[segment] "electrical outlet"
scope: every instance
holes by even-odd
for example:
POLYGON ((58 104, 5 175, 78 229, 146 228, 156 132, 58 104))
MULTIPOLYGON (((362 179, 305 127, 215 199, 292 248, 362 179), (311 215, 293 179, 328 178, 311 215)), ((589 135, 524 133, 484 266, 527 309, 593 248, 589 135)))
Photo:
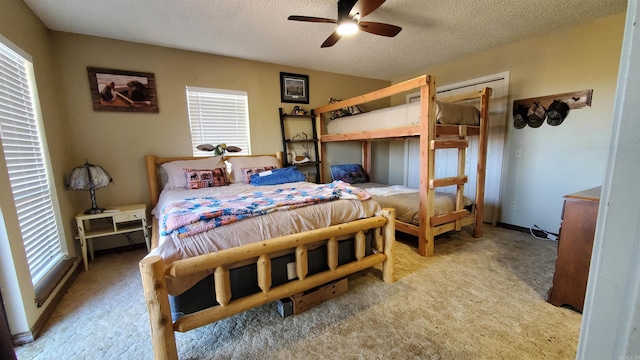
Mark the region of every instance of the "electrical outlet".
POLYGON ((511 202, 510 205, 510 209, 512 210, 516 210, 516 202, 514 201, 515 202, 511 202))

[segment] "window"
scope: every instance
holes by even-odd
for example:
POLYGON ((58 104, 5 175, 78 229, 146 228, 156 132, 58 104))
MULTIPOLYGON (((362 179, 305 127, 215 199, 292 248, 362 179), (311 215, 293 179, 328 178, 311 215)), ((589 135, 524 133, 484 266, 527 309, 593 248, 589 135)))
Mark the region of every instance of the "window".
POLYGON ((42 125, 38 111, 38 104, 32 65, 30 57, 12 45, 18 52, 5 45, 11 43, 0 36, 0 136, 20 228, 33 284, 36 288, 49 273, 62 262, 66 251, 61 240, 64 239, 60 218, 56 215, 57 199, 51 191, 51 172, 42 125))
POLYGON ((194 87, 187 87, 187 99, 193 152, 193 156, 211 156, 211 152, 201 151, 196 148, 199 144, 209 144, 216 145, 224 143, 229 146, 235 146, 243 149, 239 154, 251 154, 248 127, 249 123, 248 114, 248 101, 247 92, 194 87))

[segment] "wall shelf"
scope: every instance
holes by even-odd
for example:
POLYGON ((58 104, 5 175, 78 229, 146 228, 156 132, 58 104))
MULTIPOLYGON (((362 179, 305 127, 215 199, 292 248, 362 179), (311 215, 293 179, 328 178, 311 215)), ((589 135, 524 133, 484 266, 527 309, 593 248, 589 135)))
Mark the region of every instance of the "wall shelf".
POLYGON ((554 100, 559 100, 568 104, 570 109, 575 109, 590 108, 591 106, 593 88, 588 90, 584 90, 565 93, 546 96, 515 100, 513 104, 513 109, 516 109, 518 106, 523 105, 528 108, 535 102, 539 103, 547 109, 554 100))

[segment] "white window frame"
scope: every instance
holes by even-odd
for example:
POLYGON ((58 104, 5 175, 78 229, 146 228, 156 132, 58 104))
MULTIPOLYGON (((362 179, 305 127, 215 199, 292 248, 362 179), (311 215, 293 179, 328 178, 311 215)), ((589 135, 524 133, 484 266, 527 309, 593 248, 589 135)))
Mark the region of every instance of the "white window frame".
POLYGON ((246 155, 251 155, 249 128, 248 97, 246 92, 242 91, 186 86, 186 92, 193 156, 212 156, 211 152, 197 150, 197 145, 208 144, 214 145, 223 144, 240 147, 243 151, 233 154, 246 155))
MULTIPOLYGON (((47 280, 48 275, 62 263, 68 256, 68 250, 56 192, 50 160, 39 104, 39 100, 31 56, 5 38, 0 35, 0 49, 3 53, 4 61, 14 61, 13 65, 20 63, 24 65, 24 73, 16 75, 16 80, 23 82, 12 84, 22 88, 23 98, 21 108, 9 104, 8 97, 1 99, 10 92, 0 92, 0 141, 7 166, 9 181, 11 185, 13 198, 17 213, 23 242, 31 276, 32 283, 36 288, 47 280), (32 139, 33 143, 31 157, 32 161, 30 170, 35 171, 42 178, 39 190, 33 189, 30 195, 39 194, 42 200, 34 206, 29 205, 16 192, 22 182, 18 174, 26 172, 15 165, 15 160, 23 156, 9 151, 11 139, 9 122, 18 119, 34 127, 36 132, 32 139), (39 241, 46 232, 48 243, 43 246, 39 241), (38 220, 47 219, 46 224, 38 220), (38 228, 33 228, 34 223, 38 228)), ((8 79, 8 73, 3 75, 0 68, 0 79, 8 79)))

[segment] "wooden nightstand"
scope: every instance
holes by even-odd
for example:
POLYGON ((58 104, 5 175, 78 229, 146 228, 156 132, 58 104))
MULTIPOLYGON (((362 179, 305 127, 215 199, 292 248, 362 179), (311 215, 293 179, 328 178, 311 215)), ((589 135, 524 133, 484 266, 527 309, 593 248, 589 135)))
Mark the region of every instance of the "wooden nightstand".
POLYGON ((97 214, 87 214, 81 213, 76 216, 76 220, 78 228, 78 236, 80 240, 85 271, 88 271, 87 246, 87 240, 92 261, 94 259, 93 244, 93 239, 98 237, 138 231, 142 231, 144 235, 146 244, 148 251, 150 248, 150 238, 147 226, 146 211, 146 204, 131 205, 115 207, 105 210, 105 212, 97 214))

